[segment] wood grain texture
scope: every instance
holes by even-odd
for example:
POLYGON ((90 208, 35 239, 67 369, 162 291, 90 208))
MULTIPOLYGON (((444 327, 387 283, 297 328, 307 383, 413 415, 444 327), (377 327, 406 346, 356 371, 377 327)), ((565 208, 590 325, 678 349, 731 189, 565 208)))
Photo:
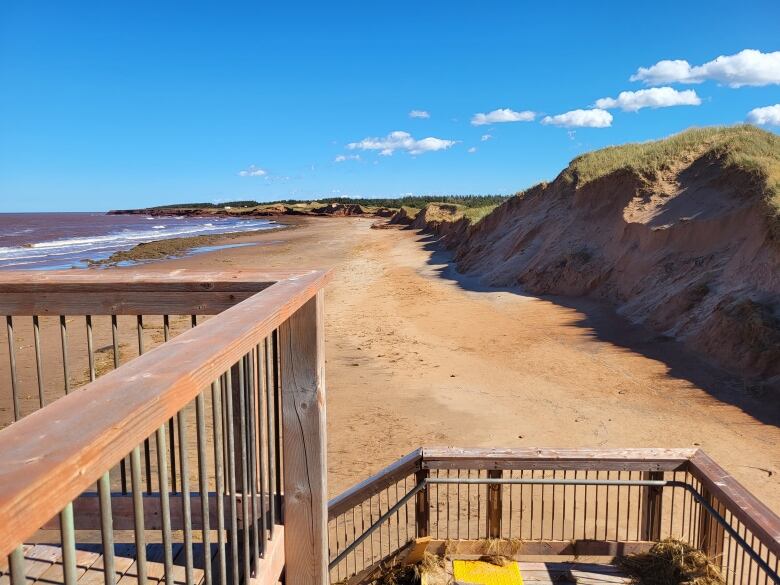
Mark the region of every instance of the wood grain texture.
POLYGON ((278 282, 193 329, 184 333, 0 431, 0 555, 5 555, 97 480, 99 476, 114 465, 189 402, 223 372, 312 298, 328 282, 329 273, 310 271, 278 282))
POLYGON ((268 585, 275 584, 280 582, 280 577, 285 568, 285 527, 282 525, 275 525, 273 533, 275 535, 266 544, 265 554, 263 558, 259 559, 255 575, 249 578, 250 585, 268 585))
POLYGON ((328 517, 332 519, 349 510, 398 481, 415 473, 419 470, 422 457, 422 449, 416 449, 373 475, 348 489, 332 499, 328 503, 328 517))
POLYGON ((691 458, 689 464, 689 472, 701 481, 709 496, 717 498, 733 516, 742 522, 761 542, 766 548, 776 556, 780 556, 780 517, 754 496, 719 465, 702 451, 698 450, 691 458))
POLYGON ((282 395, 282 425, 284 470, 286 582, 298 585, 328 585, 327 486, 326 394, 324 381, 323 334, 323 295, 322 290, 279 328, 282 395))
POLYGON ((690 457, 696 452, 692 449, 588 449, 563 448, 559 449, 543 448, 470 448, 423 448, 422 468, 434 469, 560 469, 644 471, 671 471, 684 469, 690 457))
POLYGON ((250 291, 228 292, 219 291, 207 292, 173 291, 137 291, 85 292, 32 292, 0 293, 0 315, 24 316, 35 315, 119 315, 182 314, 215 315, 250 297, 257 293, 250 291))
POLYGON ((301 277, 317 272, 310 270, 271 270, 261 271, 247 270, 225 271, 211 271, 180 269, 165 271, 134 268, 130 271, 120 270, 103 271, 97 272, 93 269, 75 270, 31 271, 9 271, 0 273, 0 293, 13 292, 110 292, 119 290, 130 291, 191 291, 195 292, 222 291, 226 292, 239 291, 258 292, 278 281, 301 277))

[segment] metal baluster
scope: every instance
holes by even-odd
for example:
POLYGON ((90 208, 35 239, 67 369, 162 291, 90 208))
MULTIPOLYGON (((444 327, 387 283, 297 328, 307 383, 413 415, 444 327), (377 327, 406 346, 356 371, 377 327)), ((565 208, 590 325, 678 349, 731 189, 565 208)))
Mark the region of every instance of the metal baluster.
POLYGON ((276 405, 275 394, 273 384, 273 365, 269 365, 269 341, 267 337, 264 341, 264 355, 266 366, 267 383, 266 384, 266 391, 268 442, 268 488, 270 501, 269 506, 270 538, 274 537, 275 511, 275 498, 276 466, 275 459, 276 449, 275 445, 276 431, 275 417, 276 405))
POLYGON ((257 460, 256 437, 256 374, 255 365, 256 357, 254 347, 246 357, 247 370, 246 374, 247 384, 247 425, 248 465, 248 483, 252 523, 251 524, 251 536, 250 543, 252 547, 251 562, 252 575, 256 573, 259 554, 259 537, 257 517, 258 503, 256 499, 257 487, 257 460))
POLYGON ((100 513, 101 531, 101 535, 103 550, 104 574, 104 581, 105 585, 113 585, 115 581, 114 558, 113 521, 112 514, 110 477, 108 472, 105 472, 98 481, 98 489, 100 513))
POLYGON ((94 354, 93 336, 92 317, 91 315, 86 315, 87 348, 88 352, 89 378, 93 382, 96 378, 96 372, 94 354))
POLYGON ((61 536, 62 558, 65 585, 75 585, 77 580, 75 552, 75 540, 73 510, 72 502, 66 505, 64 509, 60 512, 60 526, 61 536))
POLYGON ((140 447, 135 446, 131 452, 130 457, 131 483, 134 518, 134 532, 136 548, 136 561, 138 585, 146 585, 147 581, 147 575, 144 510, 143 506, 140 447))
MULTIPOLYGON (((148 437, 144 442, 144 451, 145 461, 146 479, 147 493, 152 493, 152 482, 151 459, 150 441, 148 437)), ((137 341, 139 356, 144 354, 143 325, 143 315, 137 315, 137 341)), ((158 474, 161 472, 158 469, 158 474)))
POLYGON ((265 458, 265 438, 263 430, 264 428, 264 395, 264 379, 265 373, 264 364, 262 360, 262 351, 260 345, 257 345, 255 349, 257 373, 257 428, 258 438, 257 442, 258 478, 257 484, 259 493, 260 507, 259 513, 260 519, 259 523, 260 527, 259 540, 259 554, 262 558, 265 553, 265 544, 267 532, 266 527, 265 480, 264 464, 265 458))
POLYGON ((209 493, 208 470, 206 439, 205 409, 203 392, 196 395, 196 432, 198 463, 199 490, 201 497, 201 514, 202 522, 201 531, 204 565, 204 585, 212 585, 210 528, 209 509, 209 493))
POLYGON ((39 397, 39 404, 42 409, 45 404, 44 385, 41 348, 40 331, 39 317, 34 314, 33 319, 34 345, 35 350, 36 368, 37 381, 39 397))
MULTIPOLYGON (((168 422, 168 430, 169 450, 171 474, 171 484, 173 493, 177 493, 176 453, 175 426, 174 417, 171 417, 168 422)), ((170 322, 169 315, 163 315, 163 322, 164 342, 167 342, 170 338, 170 322)))
POLYGON ((25 567, 23 547, 20 545, 13 550, 9 556, 9 567, 11 575, 10 581, 11 585, 26 585, 25 567))
POLYGON ((282 403, 281 399, 279 341, 278 328, 272 332, 271 338, 272 346, 271 348, 273 381, 273 385, 275 397, 274 406, 276 410, 274 433, 275 456, 276 494, 282 494, 282 480, 283 454, 281 448, 281 413, 282 403))
MULTIPOLYGON (((192 533, 191 498, 189 471, 189 461, 187 451, 187 446, 186 429, 187 425, 185 408, 182 408, 176 415, 178 431, 179 445, 179 452, 181 479, 182 510, 183 522, 185 569, 185 579, 186 585, 193 585, 193 556, 192 533)), ((202 497, 207 497, 207 494, 201 494, 202 497)), ((166 429, 163 424, 163 431, 166 429)))
POLYGON ((165 581, 166 585, 174 585, 171 524, 170 513, 169 488, 165 433, 165 425, 161 425, 156 432, 157 462, 158 466, 159 494, 161 507, 162 535, 164 550, 165 581))
POLYGON ((13 325, 13 319, 11 315, 6 316, 9 356, 12 397, 14 417, 14 421, 19 420, 21 414, 17 390, 17 375, 15 351, 15 345, 13 325))
POLYGON ((211 384, 212 402, 213 432, 213 441, 215 468, 215 479, 217 518, 218 556, 220 574, 219 585, 227 585, 227 567, 225 545, 224 504, 223 449, 223 431, 222 424, 221 389, 219 379, 211 384))
POLYGON ((242 525, 243 563, 244 582, 248 584, 251 576, 250 557, 250 528, 248 491, 249 483, 247 448, 247 437, 246 426, 247 422, 246 409, 246 388, 247 382, 246 355, 238 361, 238 388, 239 444, 241 464, 241 496, 243 527, 242 525))
POLYGON ((231 556, 231 575, 233 585, 239 585, 239 561, 237 511, 235 454, 232 393, 233 389, 231 370, 228 370, 225 392, 226 427, 227 461, 230 514, 231 525, 230 532, 231 556))
POLYGON ((68 346, 67 323, 65 315, 60 315, 60 331, 63 365, 64 389, 66 394, 68 394, 70 390, 68 359, 68 346))
MULTIPOLYGON (((117 315, 111 314, 112 334, 113 358, 114 365, 114 369, 118 368, 120 364, 120 353, 118 337, 118 330, 117 315)), ((121 489, 123 494, 127 494, 127 481, 125 457, 120 462, 120 477, 121 489)))

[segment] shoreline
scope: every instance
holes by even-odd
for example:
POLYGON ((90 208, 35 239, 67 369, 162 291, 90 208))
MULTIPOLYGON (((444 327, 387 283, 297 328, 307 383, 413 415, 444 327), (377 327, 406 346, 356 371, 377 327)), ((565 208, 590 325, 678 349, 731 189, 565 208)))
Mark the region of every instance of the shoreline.
POLYGON ((140 243, 127 250, 114 252, 107 258, 99 260, 86 259, 89 268, 100 268, 129 267, 191 256, 196 256, 214 251, 208 248, 219 247, 223 249, 227 247, 233 248, 241 246, 250 246, 256 243, 252 240, 259 236, 271 233, 276 234, 289 230, 301 224, 298 222, 278 223, 276 227, 258 230, 251 232, 231 232, 219 234, 209 234, 165 239, 140 243), (200 248, 207 248, 201 252, 196 251, 200 248))

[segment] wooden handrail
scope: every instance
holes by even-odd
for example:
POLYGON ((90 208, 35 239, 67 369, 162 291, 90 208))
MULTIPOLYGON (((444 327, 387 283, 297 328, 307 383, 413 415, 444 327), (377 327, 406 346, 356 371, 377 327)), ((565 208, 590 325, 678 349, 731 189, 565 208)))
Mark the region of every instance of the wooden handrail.
POLYGON ((780 557, 780 517, 759 500, 703 451, 697 450, 689 461, 689 472, 700 481, 709 493, 717 498, 721 504, 753 534, 759 538, 761 542, 773 555, 780 557))
POLYGON ((429 469, 557 469, 644 471, 673 471, 683 469, 696 450, 688 449, 629 448, 623 449, 575 448, 451 448, 426 447, 422 449, 422 467, 429 469))
MULTIPOLYGON (((284 278, 211 319, 0 431, 0 557, 5 556, 98 479, 106 471, 192 400, 200 392, 317 294, 330 278, 328 272, 301 271, 296 273, 284 273, 284 278)), ((158 279, 171 283, 178 278, 184 281, 193 274, 183 273, 147 278, 150 285, 158 279)), ((18 274, 2 278, 4 288, 23 285, 18 274)), ((82 276, 62 275, 73 284, 87 285, 82 276)), ((203 273, 197 281, 207 283, 211 273, 203 273)), ((52 286, 50 273, 39 280, 52 286)), ((106 272, 106 276, 118 280, 116 273, 106 272)))
POLYGON ((363 481, 353 486, 332 499, 328 503, 328 518, 332 519, 359 504, 399 480, 410 475, 419 469, 423 451, 422 449, 416 449, 363 481))

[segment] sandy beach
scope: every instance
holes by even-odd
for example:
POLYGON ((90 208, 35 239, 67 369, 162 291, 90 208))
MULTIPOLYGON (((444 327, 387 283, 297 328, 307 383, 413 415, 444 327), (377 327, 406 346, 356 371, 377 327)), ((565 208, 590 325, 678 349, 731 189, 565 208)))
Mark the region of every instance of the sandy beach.
POLYGON ((749 395, 737 381, 685 352, 675 343, 628 324, 611 311, 592 302, 568 299, 542 299, 506 290, 486 289, 452 271, 447 257, 429 237, 412 230, 370 228, 375 220, 360 218, 304 218, 292 229, 231 239, 230 243, 256 243, 145 265, 144 270, 169 270, 174 267, 219 269, 248 268, 333 268, 335 277, 326 291, 326 340, 329 440, 329 492, 333 495, 421 445, 556 447, 701 447, 773 509, 780 512, 780 416, 758 396, 749 395))
POLYGON ((780 510, 780 433, 776 411, 744 393, 737 382, 685 352, 675 344, 628 325, 608 309, 587 301, 544 300, 510 291, 485 290, 454 272, 430 238, 414 231, 369 229, 374 220, 355 218, 307 219, 293 230, 247 237, 262 244, 157 263, 160 270, 175 266, 227 268, 328 267, 336 274, 326 293, 326 342, 329 436, 329 490, 333 495, 420 445, 559 447, 702 447, 775 510, 780 510))

